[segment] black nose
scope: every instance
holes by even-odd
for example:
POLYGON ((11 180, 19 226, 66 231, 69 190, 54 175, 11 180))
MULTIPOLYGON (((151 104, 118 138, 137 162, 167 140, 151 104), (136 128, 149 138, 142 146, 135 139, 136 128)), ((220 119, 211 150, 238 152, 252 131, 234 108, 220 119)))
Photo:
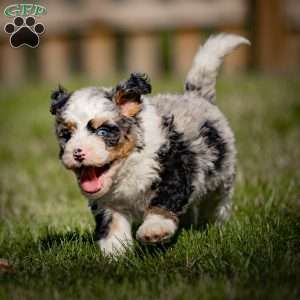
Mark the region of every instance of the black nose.
POLYGON ((80 148, 78 148, 74 150, 73 153, 75 155, 80 155, 82 153, 82 149, 80 148))
POLYGON ((80 162, 84 160, 85 159, 85 155, 82 150, 83 149, 78 148, 73 151, 73 156, 75 160, 80 162))

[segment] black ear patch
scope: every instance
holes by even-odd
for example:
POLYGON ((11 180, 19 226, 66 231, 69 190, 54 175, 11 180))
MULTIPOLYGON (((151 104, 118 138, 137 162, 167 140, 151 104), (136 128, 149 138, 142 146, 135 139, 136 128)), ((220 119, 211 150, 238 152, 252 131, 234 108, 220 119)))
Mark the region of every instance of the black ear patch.
POLYGON ((58 89, 53 92, 51 96, 51 103, 50 110, 51 114, 55 115, 57 112, 57 110, 61 109, 66 103, 70 97, 72 93, 68 93, 60 84, 58 88, 58 89))
POLYGON ((118 84, 115 89, 113 98, 116 102, 117 104, 121 104, 121 103, 126 101, 127 100, 132 101, 141 102, 141 95, 147 94, 151 93, 152 87, 150 83, 150 81, 147 75, 146 74, 138 73, 132 73, 129 79, 118 84))

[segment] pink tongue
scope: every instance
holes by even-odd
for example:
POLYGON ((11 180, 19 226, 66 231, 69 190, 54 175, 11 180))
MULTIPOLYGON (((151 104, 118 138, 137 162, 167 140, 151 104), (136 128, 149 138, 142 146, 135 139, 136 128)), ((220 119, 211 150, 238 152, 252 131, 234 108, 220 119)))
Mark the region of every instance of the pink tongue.
POLYGON ((86 167, 82 172, 81 176, 80 185, 83 190, 84 191, 88 193, 94 193, 99 191, 102 187, 102 180, 96 176, 96 173, 95 168, 91 167, 86 167))

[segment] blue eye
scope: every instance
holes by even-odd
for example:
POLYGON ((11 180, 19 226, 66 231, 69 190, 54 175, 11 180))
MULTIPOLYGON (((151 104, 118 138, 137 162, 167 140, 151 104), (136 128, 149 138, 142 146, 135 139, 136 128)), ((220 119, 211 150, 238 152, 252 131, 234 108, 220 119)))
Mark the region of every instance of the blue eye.
POLYGON ((109 134, 108 130, 101 128, 98 130, 97 130, 96 134, 99 136, 105 137, 109 135, 109 134))

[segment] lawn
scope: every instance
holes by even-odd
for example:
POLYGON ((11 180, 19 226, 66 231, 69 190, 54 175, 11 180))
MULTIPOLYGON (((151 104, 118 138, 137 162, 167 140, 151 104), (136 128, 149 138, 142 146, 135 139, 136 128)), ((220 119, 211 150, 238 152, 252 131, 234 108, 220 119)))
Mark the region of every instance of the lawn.
MULTIPOLYGON (((63 169, 58 160, 58 149, 53 132, 52 117, 49 112, 49 94, 53 87, 29 84, 17 89, 0 88, 0 101, 0 251, 0 258, 6 258, 13 265, 14 273, 0 273, 0 299, 202 299, 299 299, 300 295, 300 91, 300 77, 272 77, 249 75, 236 78, 222 78, 218 84, 218 103, 227 116, 236 134, 238 157, 238 172, 234 198, 234 210, 231 220, 222 228, 211 225, 201 231, 182 231, 177 242, 167 248, 146 248, 137 244, 135 251, 116 261, 103 257, 92 240, 94 223, 88 211, 86 200, 81 196, 72 175, 63 169)), ((181 91, 181 83, 166 80, 162 82, 154 82, 154 91, 181 91)), ((66 85, 72 89, 82 86, 85 82, 74 82, 66 85)))

